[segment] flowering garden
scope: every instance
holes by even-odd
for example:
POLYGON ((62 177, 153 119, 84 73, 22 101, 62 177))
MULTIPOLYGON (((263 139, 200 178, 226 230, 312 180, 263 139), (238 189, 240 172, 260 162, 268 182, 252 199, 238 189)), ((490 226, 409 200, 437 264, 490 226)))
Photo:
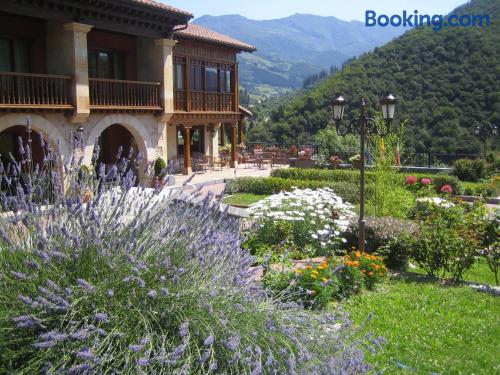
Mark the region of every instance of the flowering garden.
POLYGON ((254 195, 254 202, 249 208, 251 216, 244 230, 245 240, 242 246, 256 256, 264 270, 263 283, 270 295, 286 303, 295 302, 315 311, 335 311, 340 308, 351 313, 356 323, 363 325, 368 314, 373 314, 365 328, 388 341, 373 353, 366 351, 369 362, 390 373, 491 373, 499 369, 499 363, 493 354, 498 343, 500 303, 497 296, 476 291, 464 283, 468 281, 486 284, 486 289, 498 285, 500 210, 488 209, 484 202, 467 203, 456 197, 466 189, 477 188, 490 194, 498 188, 498 175, 477 185, 468 185, 453 175, 410 175, 384 170, 367 171, 367 254, 356 251, 358 232, 356 209, 359 172, 350 170, 292 169, 274 170, 270 178, 239 178, 228 185, 228 191, 236 198, 240 192, 254 195), (460 342, 459 337, 469 337, 466 344, 460 342))
MULTIPOLYGON (((227 188, 256 194, 259 188, 268 194, 249 209, 251 216, 243 223, 211 196, 201 197, 198 192, 187 194, 182 190, 138 185, 133 172, 139 168, 140 160, 132 160, 120 149, 115 166, 96 165, 91 168, 79 165, 77 153, 63 165, 51 146, 41 142, 45 155, 42 165, 32 166, 30 141, 20 145, 21 161, 11 157, 8 165, 0 165, 2 181, 0 239, 0 374, 330 374, 389 373, 494 373, 499 365, 494 355, 497 344, 500 306, 496 297, 459 284, 472 276, 483 282, 498 283, 498 235, 500 215, 491 215, 481 203, 470 205, 449 198, 458 186, 453 178, 420 176, 411 178, 389 173, 369 172, 367 236, 368 252, 357 252, 356 191, 351 187, 358 177, 354 171, 278 170, 273 178, 237 180, 227 188)), ((144 173, 153 179, 154 165, 149 165, 144 173)))

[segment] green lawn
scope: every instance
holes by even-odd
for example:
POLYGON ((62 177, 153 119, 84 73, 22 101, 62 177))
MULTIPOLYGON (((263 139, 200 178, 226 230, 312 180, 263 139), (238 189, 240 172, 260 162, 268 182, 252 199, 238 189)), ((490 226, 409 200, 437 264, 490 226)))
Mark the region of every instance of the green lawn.
POLYGON ((464 374, 468 375, 479 374, 500 374, 500 358, 499 354, 500 340, 500 297, 496 297, 464 287, 442 286, 436 283, 429 283, 392 279, 380 286, 377 291, 364 293, 354 297, 344 303, 347 310, 351 312, 355 322, 361 324, 370 312, 374 316, 368 323, 366 328, 375 335, 384 337, 388 342, 376 356, 368 354, 369 361, 388 374, 464 374))
POLYGON ((246 207, 268 197, 268 195, 255 194, 249 193, 236 193, 233 195, 229 196, 224 199, 224 203, 230 205, 238 206, 242 206, 246 207))
MULTIPOLYGON (((495 285, 495 280, 494 273, 490 269, 485 259, 483 258, 477 258, 472 268, 464 273, 463 281, 467 281, 474 282, 485 284, 495 285)), ((417 266, 417 269, 409 269, 409 271, 418 273, 423 274, 427 274, 424 270, 417 266)), ((410 261, 411 263, 416 265, 415 261, 410 261)))

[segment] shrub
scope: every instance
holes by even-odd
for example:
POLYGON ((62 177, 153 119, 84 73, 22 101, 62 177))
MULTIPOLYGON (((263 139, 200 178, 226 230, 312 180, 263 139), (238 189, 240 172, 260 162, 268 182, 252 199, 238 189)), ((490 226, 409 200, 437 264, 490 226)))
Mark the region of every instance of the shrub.
POLYGON ((156 177, 162 177, 166 175, 167 174, 166 167, 167 169, 167 165, 165 161, 161 158, 157 158, 155 161, 154 166, 154 173, 156 177))
MULTIPOLYGON (((311 168, 312 169, 290 168, 283 168, 281 169, 275 169, 271 172, 271 176, 274 177, 295 180, 324 181, 322 182, 348 182, 354 184, 359 184, 360 172, 356 170, 344 170, 340 169, 334 170, 311 168)), ((374 172, 366 170, 365 175, 367 182, 373 182, 375 178, 374 172)))
MULTIPOLYGON (((386 265, 391 269, 402 270, 406 269, 408 261, 408 255, 406 247, 399 239, 406 236, 416 236, 418 232, 418 227, 413 221, 389 217, 367 217, 365 225, 365 244, 366 248, 369 253, 375 252, 382 256, 386 265)), ((347 244, 348 248, 358 245, 359 231, 359 224, 357 220, 352 220, 346 233, 347 244)))
POLYGON ((345 240, 342 235, 348 225, 349 219, 353 214, 351 210, 352 206, 345 203, 329 189, 309 190, 301 190, 297 189, 292 192, 285 192, 271 196, 250 207, 249 211, 256 223, 247 235, 248 239, 244 245, 251 250, 253 254, 263 257, 270 251, 274 255, 280 255, 287 250, 293 258, 300 258, 323 255, 330 255, 336 250, 340 249, 342 244, 345 240))
POLYGON ((343 258, 341 262, 333 260, 325 261, 318 265, 308 265, 304 268, 298 268, 294 272, 290 271, 285 272, 269 271, 264 278, 264 284, 271 294, 285 301, 294 301, 300 303, 309 308, 323 308, 330 302, 336 300, 342 300, 359 293, 365 288, 371 289, 386 276, 387 269, 379 257, 357 251, 343 258))
MULTIPOLYGON (((344 182, 332 182, 309 180, 295 180, 272 177, 263 178, 255 177, 242 177, 231 181, 226 184, 226 193, 233 193, 240 192, 258 194, 265 194, 269 195, 279 193, 283 191, 291 191, 296 188, 303 189, 308 189, 330 188, 344 200, 354 204, 359 203, 359 187, 355 184, 344 182)), ((366 193, 368 197, 373 193, 373 186, 366 186, 366 193)))
POLYGON ((433 182, 435 189, 436 193, 442 193, 441 188, 442 190, 443 186, 447 185, 451 186, 452 190, 452 193, 456 195, 462 194, 463 190, 462 184, 461 183, 459 179, 455 176, 443 174, 438 174, 433 178, 433 182))
POLYGON ((455 280, 459 280, 465 271, 472 267, 476 255, 481 248, 481 239, 484 235, 484 220, 486 213, 485 205, 475 205, 472 209, 465 205, 455 205, 451 207, 444 207, 432 204, 425 213, 417 216, 419 223, 419 236, 407 236, 406 241, 410 256, 430 275, 437 276, 440 272, 442 277, 448 274, 455 280))
POLYGON ((373 184, 373 193, 367 197, 367 214, 369 215, 382 217, 385 216, 404 218, 408 216, 413 208, 414 204, 414 198, 413 194, 404 188, 397 182, 399 177, 396 172, 386 167, 379 167, 376 172, 373 184))
POLYGON ((29 208, 0 223, 0 372, 22 374, 64 373, 69 374, 142 374, 204 374, 217 371, 223 373, 316 373, 321 371, 359 373, 366 371, 362 351, 352 338, 348 324, 329 314, 311 314, 295 306, 284 306, 268 299, 263 289, 250 278, 249 266, 255 260, 240 249, 239 220, 222 211, 218 204, 208 199, 196 206, 170 192, 131 187, 130 174, 124 169, 123 180, 118 166, 106 174, 100 165, 92 199, 85 206, 79 193, 88 187, 70 183, 72 195, 61 196, 50 206, 42 210, 21 193, 18 198, 29 208), (332 325, 338 323, 338 329, 332 330, 332 325))
POLYGON ((483 245, 485 249, 482 254, 485 256, 488 266, 493 273, 495 277, 495 282, 498 287, 499 283, 498 275, 500 267, 500 209, 497 209, 494 216, 486 222, 485 234, 483 238, 483 245))
POLYGON ((452 174, 460 179, 460 180, 465 181, 477 182, 477 181, 486 177, 488 172, 488 164, 485 160, 481 159, 459 159, 454 162, 453 167, 452 174))
POLYGON ((347 269, 352 271, 357 270, 363 275, 363 281, 366 288, 370 290, 387 275, 387 269, 381 257, 363 252, 355 251, 344 257, 344 264, 347 268, 347 269))

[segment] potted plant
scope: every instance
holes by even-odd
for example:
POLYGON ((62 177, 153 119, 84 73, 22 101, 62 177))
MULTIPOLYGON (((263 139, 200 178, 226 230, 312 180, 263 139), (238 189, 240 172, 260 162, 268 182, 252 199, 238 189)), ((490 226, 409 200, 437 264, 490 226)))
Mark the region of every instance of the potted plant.
POLYGON ((351 163, 353 168, 360 169, 361 169, 362 163, 361 158, 362 157, 358 154, 350 158, 349 159, 350 163, 351 163))
POLYGON ((219 154, 222 155, 229 155, 231 151, 231 145, 226 145, 224 146, 219 146, 219 154))
POLYGON ((164 183, 165 176, 167 175, 167 169, 166 171, 167 165, 166 163, 161 157, 156 159, 154 165, 155 185, 158 186, 162 186, 164 183))
POLYGON ((239 152, 242 152, 246 150, 247 148, 245 144, 243 143, 241 143, 236 146, 236 147, 239 152))
POLYGON ((342 160, 339 156, 333 155, 335 156, 330 157, 330 163, 334 168, 338 168, 339 166, 343 161, 342 160))

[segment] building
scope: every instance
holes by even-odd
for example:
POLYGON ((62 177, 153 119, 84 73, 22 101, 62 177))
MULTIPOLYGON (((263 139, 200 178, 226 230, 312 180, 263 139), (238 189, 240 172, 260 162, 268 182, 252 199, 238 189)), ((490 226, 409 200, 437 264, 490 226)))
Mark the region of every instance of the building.
MULTIPOLYGON (((194 157, 217 158, 219 138, 224 139, 223 129, 230 129, 232 148, 230 163, 234 166, 236 162, 237 127, 240 123, 240 142, 242 135, 241 121, 248 112, 239 106, 238 69, 236 55, 242 51, 253 52, 255 47, 197 25, 189 24, 192 14, 151 0, 0 0, 0 152, 3 158, 10 152, 16 155, 16 138, 24 137, 27 114, 31 119, 33 130, 41 134, 46 141, 59 149, 63 159, 70 157, 76 135, 83 140, 82 156, 84 164, 90 165, 96 142, 100 145, 99 159, 108 165, 114 162, 119 146, 136 154, 141 153, 145 163, 152 162, 159 157, 175 163, 186 174, 191 173, 194 157)), ((40 146, 33 141, 33 154, 35 159, 41 155, 40 146)))

